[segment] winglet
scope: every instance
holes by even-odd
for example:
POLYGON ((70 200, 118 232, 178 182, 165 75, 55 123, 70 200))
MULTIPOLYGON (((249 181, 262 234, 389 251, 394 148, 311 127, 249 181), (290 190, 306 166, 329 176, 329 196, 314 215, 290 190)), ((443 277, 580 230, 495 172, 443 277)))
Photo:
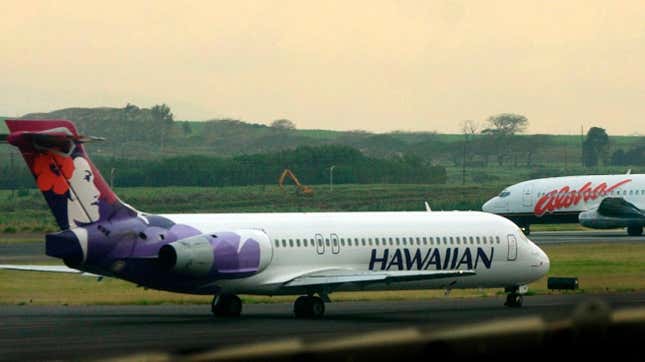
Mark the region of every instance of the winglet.
POLYGON ((632 171, 631 167, 629 170, 628 168, 626 175, 630 175, 632 171))
POLYGON ((426 200, 424 203, 425 204, 425 208, 427 212, 431 212, 432 211, 430 206, 426 200))

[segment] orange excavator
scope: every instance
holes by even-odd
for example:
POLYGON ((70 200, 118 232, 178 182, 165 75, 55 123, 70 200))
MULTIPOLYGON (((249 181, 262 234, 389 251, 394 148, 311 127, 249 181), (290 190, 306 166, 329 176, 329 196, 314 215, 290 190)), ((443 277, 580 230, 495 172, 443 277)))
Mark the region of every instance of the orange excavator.
POLYGON ((287 176, 291 179, 297 188, 296 194, 303 196, 312 197, 314 194, 314 190, 310 187, 301 184, 298 179, 293 172, 289 169, 285 169, 280 176, 278 184, 281 189, 286 192, 286 190, 284 186, 284 182, 287 176))

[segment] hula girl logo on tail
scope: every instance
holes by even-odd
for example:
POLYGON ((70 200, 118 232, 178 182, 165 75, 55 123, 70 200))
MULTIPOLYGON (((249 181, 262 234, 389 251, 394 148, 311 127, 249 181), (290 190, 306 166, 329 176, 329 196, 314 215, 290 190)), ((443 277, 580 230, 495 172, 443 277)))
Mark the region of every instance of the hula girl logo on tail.
POLYGON ((26 120, 9 120, 7 124, 11 132, 8 141, 18 147, 34 175, 38 187, 42 192, 50 207, 60 228, 64 230, 93 223, 117 214, 118 210, 126 208, 117 198, 88 158, 83 145, 84 139, 78 135, 75 127, 71 122, 63 120, 48 120, 44 121, 26 120))

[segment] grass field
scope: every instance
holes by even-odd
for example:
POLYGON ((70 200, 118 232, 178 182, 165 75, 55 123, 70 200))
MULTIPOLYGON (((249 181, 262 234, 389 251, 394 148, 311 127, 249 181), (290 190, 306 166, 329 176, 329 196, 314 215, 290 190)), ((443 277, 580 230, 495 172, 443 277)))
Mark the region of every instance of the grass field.
MULTIPOLYGON (((193 296, 142 289, 123 281, 107 278, 99 282, 95 278, 60 274, 9 271, 0 271, 0 304, 74 304, 137 304, 141 305, 171 303, 175 304, 210 303, 211 296, 193 296)), ((581 288, 576 293, 595 293, 640 291, 645 290, 645 244, 625 243, 602 244, 565 244, 545 246, 544 248, 551 260, 550 276, 578 276, 581 288)), ((445 296, 442 290, 424 290, 420 291, 402 291, 335 293, 330 296, 336 301, 363 300, 395 300, 441 298, 445 296)), ((450 296, 464 297, 491 296, 501 293, 500 289, 488 290, 454 290, 450 296)), ((267 302, 292 302, 294 297, 277 297, 243 296, 246 303, 267 302)), ((530 292, 540 294, 553 293, 546 288, 546 278, 530 284, 530 292)))
MULTIPOLYGON (((151 213, 264 212, 331 211, 406 211, 424 210, 424 201, 428 201, 434 210, 478 210, 487 199, 498 193, 502 186, 498 185, 455 185, 405 184, 373 184, 369 185, 335 185, 331 192, 328 185, 314 185, 315 196, 311 198, 297 196, 291 186, 286 193, 275 186, 206 187, 158 187, 116 188, 115 190, 121 199, 138 209, 151 213)), ((22 191, 12 196, 12 191, 0 189, 0 236, 9 234, 35 232, 39 233, 56 231, 54 220, 40 192, 34 189, 22 191)))

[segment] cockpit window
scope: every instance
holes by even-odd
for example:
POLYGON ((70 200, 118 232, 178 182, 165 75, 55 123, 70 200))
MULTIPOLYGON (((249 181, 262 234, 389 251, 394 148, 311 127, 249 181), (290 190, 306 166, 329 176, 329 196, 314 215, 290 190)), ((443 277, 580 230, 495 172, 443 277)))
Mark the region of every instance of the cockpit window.
POLYGON ((510 191, 506 190, 503 190, 499 195, 500 198, 502 198, 506 197, 510 195, 510 191))

